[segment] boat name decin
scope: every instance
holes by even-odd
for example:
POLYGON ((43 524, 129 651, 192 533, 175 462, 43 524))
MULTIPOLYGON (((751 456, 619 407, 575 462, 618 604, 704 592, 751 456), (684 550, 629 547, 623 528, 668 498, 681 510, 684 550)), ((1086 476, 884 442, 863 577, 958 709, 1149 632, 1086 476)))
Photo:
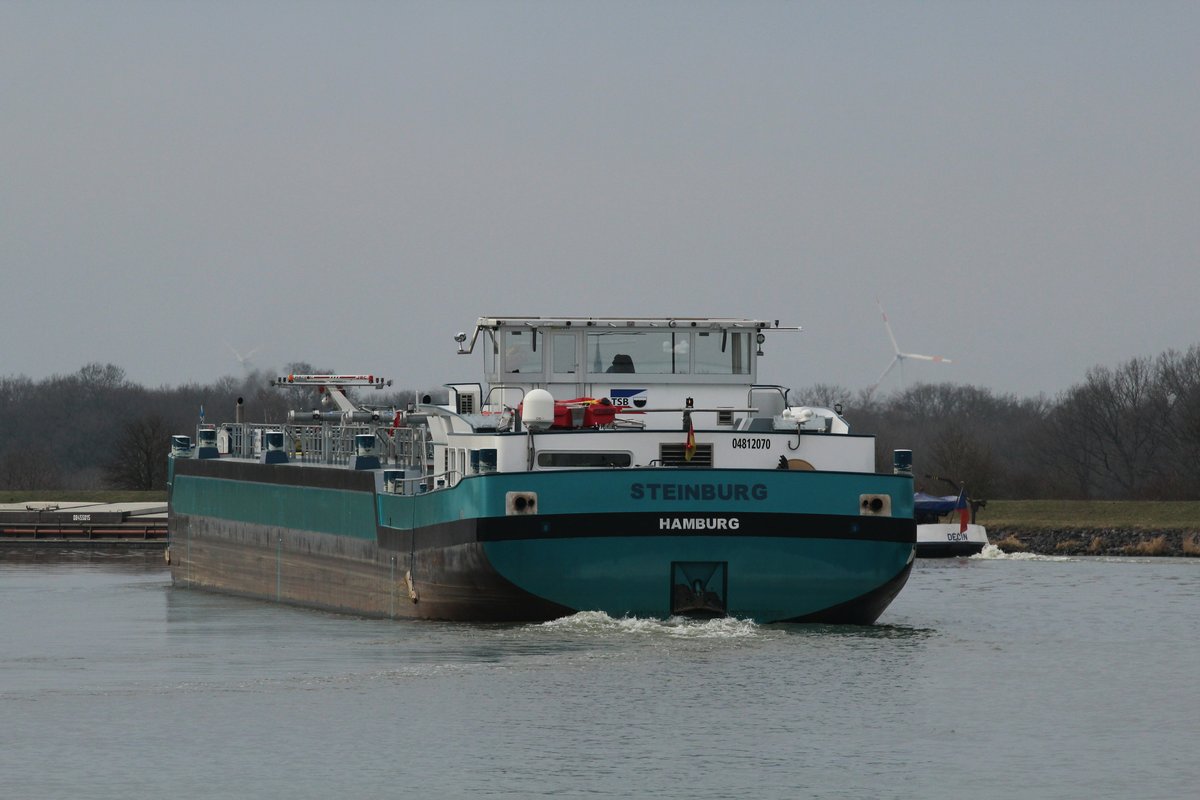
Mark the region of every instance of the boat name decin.
POLYGON ((631 483, 630 498, 634 500, 649 499, 653 500, 752 501, 760 501, 768 498, 768 488, 763 484, 755 484, 751 485, 736 483, 705 484, 645 483, 631 483))
POLYGON ((741 521, 736 517, 725 518, 687 517, 659 517, 659 530, 739 530, 741 521))

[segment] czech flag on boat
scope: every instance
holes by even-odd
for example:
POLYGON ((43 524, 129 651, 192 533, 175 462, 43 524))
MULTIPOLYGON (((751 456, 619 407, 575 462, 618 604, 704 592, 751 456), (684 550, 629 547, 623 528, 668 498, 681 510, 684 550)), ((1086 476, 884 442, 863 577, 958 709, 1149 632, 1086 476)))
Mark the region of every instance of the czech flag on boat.
POLYGON ((970 515, 968 502, 965 493, 965 485, 960 490, 955 507, 959 514, 960 522, 960 533, 965 533, 969 523, 970 515))

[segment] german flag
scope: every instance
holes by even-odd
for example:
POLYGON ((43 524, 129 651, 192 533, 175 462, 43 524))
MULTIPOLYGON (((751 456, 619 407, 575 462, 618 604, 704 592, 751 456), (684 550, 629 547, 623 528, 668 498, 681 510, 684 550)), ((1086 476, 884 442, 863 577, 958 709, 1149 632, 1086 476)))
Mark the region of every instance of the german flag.
POLYGON ((686 426, 687 434, 684 455, 685 461, 690 462, 696 451, 696 445, 694 429, 690 412, 685 412, 686 420, 686 426))

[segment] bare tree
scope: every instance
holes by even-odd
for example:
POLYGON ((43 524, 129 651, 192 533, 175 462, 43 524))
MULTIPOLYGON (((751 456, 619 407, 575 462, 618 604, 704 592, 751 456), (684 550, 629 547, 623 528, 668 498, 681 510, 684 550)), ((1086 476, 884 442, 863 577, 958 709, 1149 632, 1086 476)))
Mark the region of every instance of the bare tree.
POLYGON ((1089 370, 1083 383, 1068 390, 1061 398, 1048 430, 1049 461, 1074 478, 1085 496, 1137 498, 1158 498, 1170 493, 1164 459, 1174 432, 1171 427, 1170 400, 1153 362, 1147 358, 1135 358, 1114 369, 1099 366, 1089 370))
POLYGON ((0 459, 0 487, 19 490, 41 490, 58 488, 61 483, 60 471, 51 454, 44 449, 32 447, 9 449, 0 459))
POLYGON ((1172 350, 1162 354, 1156 362, 1158 377, 1164 391, 1170 434, 1167 444, 1168 454, 1168 474, 1165 480, 1170 486, 1172 496, 1181 499, 1200 499, 1200 345, 1195 345, 1183 354, 1172 350))
POLYGON ((114 488, 137 490, 152 490, 163 489, 166 485, 170 430, 162 417, 156 414, 149 414, 125 423, 112 459, 105 465, 105 481, 114 488))
POLYGON ((976 498, 991 497, 995 489, 998 470, 996 460, 990 448, 956 422, 951 422, 938 432, 931 445, 929 463, 934 475, 941 476, 961 485, 965 484, 969 492, 976 498))
POLYGON ((1052 487, 1051 493, 1066 498, 1088 499, 1099 490, 1094 463, 1099 457, 1098 449, 1094 446, 1085 405, 1078 395, 1082 394, 1077 387, 1063 394, 1043 421, 1041 428, 1033 438, 1035 463, 1052 487))
POLYGON ((793 390, 789 395, 789 401, 803 405, 833 408, 835 404, 850 405, 853 395, 851 391, 839 385, 819 383, 800 390, 793 390))

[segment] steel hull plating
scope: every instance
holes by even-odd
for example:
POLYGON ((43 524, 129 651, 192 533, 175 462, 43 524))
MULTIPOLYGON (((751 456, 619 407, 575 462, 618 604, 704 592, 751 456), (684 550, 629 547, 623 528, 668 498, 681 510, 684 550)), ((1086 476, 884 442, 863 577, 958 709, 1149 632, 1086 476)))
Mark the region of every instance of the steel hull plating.
POLYGON ((211 460, 175 462, 170 521, 172 577, 179 584, 362 615, 460 620, 545 620, 584 610, 600 610, 614 616, 724 613, 765 622, 792 621, 872 623, 903 586, 912 564, 915 530, 911 517, 911 479, 880 475, 742 470, 626 470, 502 473, 468 478, 452 489, 409 496, 377 492, 375 472, 211 460), (894 516, 862 516, 858 506, 862 493, 888 494, 894 516), (511 501, 515 495, 535 498, 534 513, 515 512, 511 501))

